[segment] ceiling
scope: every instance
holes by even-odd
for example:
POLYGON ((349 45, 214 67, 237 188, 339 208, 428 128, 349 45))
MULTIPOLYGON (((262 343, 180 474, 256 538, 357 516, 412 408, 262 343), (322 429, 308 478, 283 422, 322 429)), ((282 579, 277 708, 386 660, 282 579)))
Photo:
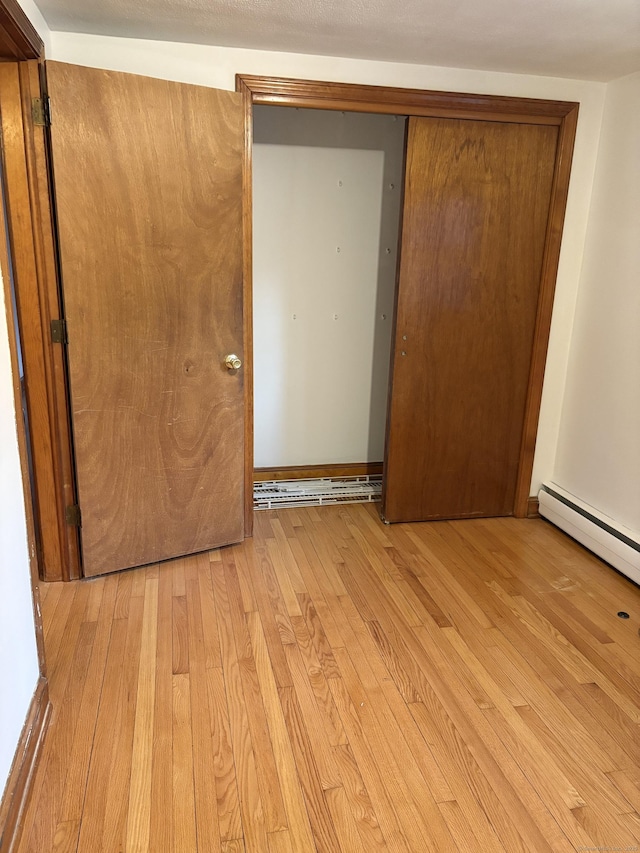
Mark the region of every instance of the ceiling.
POLYGON ((35 0, 52 30, 357 58, 557 76, 606 81, 640 71, 640 0, 132 0, 35 0))

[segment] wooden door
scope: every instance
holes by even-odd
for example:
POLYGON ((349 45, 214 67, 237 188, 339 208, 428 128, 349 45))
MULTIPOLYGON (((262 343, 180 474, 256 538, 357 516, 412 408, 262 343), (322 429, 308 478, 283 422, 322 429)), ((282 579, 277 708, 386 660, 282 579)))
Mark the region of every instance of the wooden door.
POLYGON ((558 129, 552 125, 412 117, 409 121, 405 191, 383 497, 383 517, 389 521, 509 515, 513 513, 557 141, 558 129))
POLYGON ((233 93, 120 73, 48 62, 47 77, 53 117, 51 131, 54 184, 59 231, 61 272, 67 327, 72 422, 79 501, 84 575, 94 575, 191 553, 237 541, 243 537, 243 372, 225 367, 226 354, 242 355, 242 189, 243 117, 241 96, 233 93))

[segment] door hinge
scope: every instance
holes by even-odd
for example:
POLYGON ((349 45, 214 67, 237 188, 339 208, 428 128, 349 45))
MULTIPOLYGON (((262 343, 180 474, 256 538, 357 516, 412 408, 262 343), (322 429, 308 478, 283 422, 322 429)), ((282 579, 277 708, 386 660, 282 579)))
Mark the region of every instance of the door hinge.
POLYGON ((50 322, 51 332, 51 338, 53 343, 57 343, 66 344, 68 341, 67 336, 66 321, 63 319, 55 319, 50 322))
POLYGON ((66 507, 65 514, 65 519, 67 524, 71 526, 81 527, 81 514, 80 509, 78 504, 74 504, 66 507))
POLYGON ((32 119, 35 126, 51 126, 51 105, 50 100, 47 96, 46 98, 36 98, 32 99, 32 119))

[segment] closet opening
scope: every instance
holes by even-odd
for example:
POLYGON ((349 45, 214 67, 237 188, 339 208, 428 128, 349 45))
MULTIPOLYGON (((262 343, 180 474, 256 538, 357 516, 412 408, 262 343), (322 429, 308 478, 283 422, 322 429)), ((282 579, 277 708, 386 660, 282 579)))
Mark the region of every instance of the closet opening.
MULTIPOLYGON (((276 111, 287 124, 293 111, 320 110, 324 115, 359 114, 400 120, 406 127, 402 172, 401 227, 392 247, 398 255, 393 316, 386 334, 391 344, 387 418, 376 422, 385 430, 381 517, 390 522, 505 516, 526 517, 531 510, 530 490, 546 355, 579 105, 571 102, 238 75, 235 88, 243 94, 245 111, 244 258, 245 400, 245 536, 252 532, 254 469, 266 467, 260 447, 263 350, 257 318, 256 352, 252 354, 254 293, 260 286, 260 263, 252 260, 253 207, 260 204, 258 179, 249 180, 257 161, 253 143, 270 145, 251 130, 258 107, 276 111), (252 368, 256 373, 255 412, 252 368)), ((306 262, 304 277, 318 266, 305 239, 290 224, 267 235, 271 259, 280 256, 285 267, 291 263, 287 239, 306 262)), ((274 195, 301 213, 307 212, 290 188, 281 185, 264 204, 267 221, 274 219, 274 195)), ((276 376, 295 372, 309 335, 299 334, 286 363, 281 352, 276 376)), ((336 351, 329 333, 305 356, 314 368, 336 351)), ((337 376, 353 369, 349 359, 341 357, 325 381, 332 401, 338 398, 337 376)), ((324 384, 311 373, 300 389, 306 402, 318 396, 324 384)), ((292 327, 299 319, 291 303, 283 302, 277 314, 292 327)), ((366 466, 376 463, 373 440, 367 443, 366 466)), ((322 234, 341 220, 330 218, 317 226, 322 234)), ((320 276, 319 293, 329 292, 329 276, 320 276)), ((326 312, 339 329, 340 311, 326 312)), ((278 337, 283 329, 272 323, 268 335, 278 337)), ((293 407, 288 411, 292 424, 300 413, 293 407)), ((286 449, 296 449, 297 437, 286 442, 286 449)), ((340 243, 331 234, 336 257, 340 243)), ((301 469, 295 455, 289 463, 301 469)), ((385 314, 376 305, 375 318, 385 314)), ((261 311, 259 292, 254 305, 261 311)), ((268 403, 277 397, 271 388, 268 403)), ((254 244, 260 253, 259 233, 254 244)))
POLYGON ((379 500, 385 440, 404 165, 406 118, 398 115, 257 105, 253 107, 252 187, 253 221, 254 504, 256 508, 379 500))

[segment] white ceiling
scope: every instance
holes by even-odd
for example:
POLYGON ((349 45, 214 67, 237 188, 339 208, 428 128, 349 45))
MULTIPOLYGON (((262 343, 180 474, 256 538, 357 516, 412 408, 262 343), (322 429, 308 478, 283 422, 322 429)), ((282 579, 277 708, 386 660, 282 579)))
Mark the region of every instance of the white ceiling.
POLYGON ((640 71, 640 0, 35 0, 52 30, 262 49, 557 76, 606 81, 640 71))

